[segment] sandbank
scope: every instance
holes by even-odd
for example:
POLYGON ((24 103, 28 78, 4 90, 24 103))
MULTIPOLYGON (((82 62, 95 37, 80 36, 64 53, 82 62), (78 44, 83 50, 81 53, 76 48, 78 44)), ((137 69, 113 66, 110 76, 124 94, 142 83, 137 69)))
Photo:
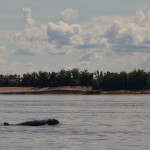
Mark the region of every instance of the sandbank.
POLYGON ((43 88, 37 87, 0 87, 0 94, 80 94, 97 95, 104 94, 108 95, 112 94, 116 95, 123 94, 150 94, 150 90, 143 90, 137 91, 123 90, 109 91, 93 90, 92 91, 92 87, 82 86, 63 86, 61 87, 41 87, 43 88))

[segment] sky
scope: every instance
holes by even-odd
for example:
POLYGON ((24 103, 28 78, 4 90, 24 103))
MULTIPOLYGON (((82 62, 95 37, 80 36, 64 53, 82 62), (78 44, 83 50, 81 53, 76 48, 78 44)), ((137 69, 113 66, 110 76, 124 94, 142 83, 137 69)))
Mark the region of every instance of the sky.
POLYGON ((142 69, 146 71, 150 71, 150 0, 79 0, 31 0, 1 0, 0 3, 0 74, 21 74, 36 71, 46 71, 50 72, 55 71, 59 71, 62 69, 68 70, 69 69, 78 68, 81 70, 87 69, 91 72, 98 70, 106 72, 107 71, 116 72, 125 71, 129 72, 135 69, 142 69))

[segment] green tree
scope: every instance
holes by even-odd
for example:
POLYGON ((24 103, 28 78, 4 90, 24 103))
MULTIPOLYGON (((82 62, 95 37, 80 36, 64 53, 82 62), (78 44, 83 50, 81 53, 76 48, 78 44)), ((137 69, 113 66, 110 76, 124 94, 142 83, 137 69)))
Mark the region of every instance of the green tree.
POLYGON ((144 89, 145 86, 146 88, 147 82, 147 74, 143 71, 145 70, 142 70, 138 69, 140 70, 135 70, 129 73, 128 76, 128 88, 131 90, 139 90, 144 89))
POLYGON ((95 89, 102 89, 103 78, 103 74, 102 70, 101 73, 98 69, 95 73, 94 71, 93 87, 95 89))
POLYGON ((81 71, 80 74, 80 85, 83 86, 92 86, 93 84, 93 73, 89 73, 88 70, 83 70, 85 71, 81 71))
POLYGON ((76 68, 75 68, 71 70, 72 84, 73 86, 77 86, 80 85, 80 73, 78 69, 76 68))
POLYGON ((39 71, 38 74, 37 78, 38 82, 38 86, 41 87, 48 87, 49 85, 49 80, 50 74, 47 72, 39 71))

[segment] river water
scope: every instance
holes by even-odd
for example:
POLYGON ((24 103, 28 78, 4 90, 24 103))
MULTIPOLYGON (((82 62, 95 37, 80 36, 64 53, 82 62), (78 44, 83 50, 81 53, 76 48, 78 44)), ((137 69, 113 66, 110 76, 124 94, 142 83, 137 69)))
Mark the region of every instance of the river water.
POLYGON ((150 95, 100 95, 94 96, 72 95, 0 95, 0 150, 70 150, 150 150, 150 95), (52 126, 31 127, 23 126, 3 126, 3 122, 15 123, 19 123, 25 121, 36 119, 47 119, 50 118, 55 118, 60 121, 60 125, 52 127, 52 126))

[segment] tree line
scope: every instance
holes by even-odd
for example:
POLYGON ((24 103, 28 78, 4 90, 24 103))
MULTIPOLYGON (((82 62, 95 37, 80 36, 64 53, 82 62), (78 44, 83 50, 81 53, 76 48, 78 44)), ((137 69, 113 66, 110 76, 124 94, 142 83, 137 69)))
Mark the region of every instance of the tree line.
POLYGON ((124 71, 119 73, 97 71, 93 73, 91 73, 87 70, 80 71, 79 69, 75 68, 76 69, 69 70, 65 70, 63 69, 57 72, 48 72, 42 71, 23 74, 22 76, 18 75, 0 75, 0 87, 47 87, 68 86, 90 86, 94 88, 92 89, 99 90, 142 90, 149 89, 150 87, 150 72, 146 72, 143 70, 137 69, 139 70, 134 70, 128 73, 124 71))

